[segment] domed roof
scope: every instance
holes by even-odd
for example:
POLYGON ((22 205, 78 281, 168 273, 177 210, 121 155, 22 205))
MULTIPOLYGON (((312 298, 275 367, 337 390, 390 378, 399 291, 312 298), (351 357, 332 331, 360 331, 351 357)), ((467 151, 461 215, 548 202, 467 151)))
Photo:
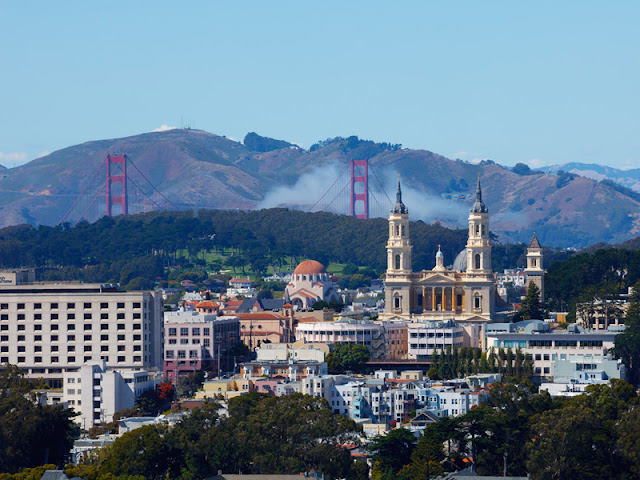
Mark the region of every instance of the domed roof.
POLYGON ((453 264, 453 270, 457 271, 462 272, 466 271, 467 267, 467 250, 463 249, 456 257, 453 264))
POLYGON ((392 208, 392 213, 399 214, 408 214, 408 210, 402 201, 402 196, 400 184, 400 179, 398 175, 398 182, 396 196, 396 202, 393 209, 392 208))
POLYGON ((476 200, 471 210, 472 213, 488 213, 488 209, 482 200, 482 192, 480 182, 480 178, 478 175, 478 180, 476 194, 476 200))
POLYGON ((320 262, 313 260, 307 260, 300 263, 296 268, 293 273, 294 275, 299 274, 325 274, 326 272, 325 268, 320 262))

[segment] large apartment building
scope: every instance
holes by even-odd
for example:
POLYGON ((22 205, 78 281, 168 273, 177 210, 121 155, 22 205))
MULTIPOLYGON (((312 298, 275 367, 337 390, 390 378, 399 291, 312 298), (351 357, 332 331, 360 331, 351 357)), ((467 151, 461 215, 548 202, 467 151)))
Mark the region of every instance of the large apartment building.
POLYGON ((14 272, 0 273, 0 364, 10 363, 19 367, 31 378, 43 377, 53 387, 62 387, 63 372, 76 370, 88 362, 104 360, 108 367, 125 368, 162 368, 162 298, 160 293, 150 292, 120 292, 115 285, 68 283, 33 283, 33 277, 14 272))

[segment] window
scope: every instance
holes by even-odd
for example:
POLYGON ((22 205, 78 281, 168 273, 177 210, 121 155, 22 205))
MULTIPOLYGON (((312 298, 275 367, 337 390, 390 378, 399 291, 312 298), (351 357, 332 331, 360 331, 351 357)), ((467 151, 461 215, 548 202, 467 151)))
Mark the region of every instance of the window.
POLYGON ((69 314, 67 314, 67 320, 74 320, 75 318, 75 314, 71 313, 69 314))
POLYGON ((169 336, 175 336, 176 334, 176 328, 169 328, 169 336))
POLYGON ((92 306, 90 302, 86 302, 88 303, 84 303, 84 309, 91 309, 91 305, 92 306))
POLYGON ((141 362, 141 356, 134 356, 133 359, 134 362, 141 362))
POLYGON ((171 344, 175 344, 177 343, 176 339, 169 339, 169 342, 167 343, 171 344))
POLYGON ((90 313, 85 313, 84 315, 84 319, 87 320, 91 320, 92 318, 92 314, 90 313))
POLYGON ((133 335, 133 339, 134 341, 138 341, 141 340, 141 335, 133 335))
POLYGON ((0 316, 0 320, 8 320, 8 314, 3 314, 1 315, 0 316))
POLYGON ((39 314, 34 314, 34 320, 42 320, 42 314, 41 314, 37 313, 39 314))
POLYGON ((71 346, 67 346, 67 352, 75 352, 75 346, 69 345, 71 346))
POLYGON ((101 352, 108 352, 109 347, 107 346, 109 345, 104 345, 102 346, 101 347, 101 352))
POLYGON ((21 342, 19 341, 25 341, 25 336, 23 335, 18 335, 17 340, 17 341, 21 342))
POLYGON ((25 361, 25 357, 18 357, 18 363, 24 363, 25 361))
POLYGON ((34 303, 34 309, 42 309, 42 304, 40 303, 34 303))
POLYGON ((125 306, 124 302, 118 302, 117 304, 117 308, 120 309, 125 308, 125 306))
POLYGON ((396 254, 395 257, 395 269, 400 269, 401 267, 401 258, 399 254, 396 254))
POLYGON ((40 335, 34 335, 34 341, 42 341, 42 336, 40 335))
POLYGON ((41 331, 42 329, 42 325, 38 324, 39 325, 34 325, 34 330, 37 331, 41 331))
POLYGON ((108 314, 106 313, 101 313, 100 315, 100 319, 103 320, 107 320, 108 318, 108 314))
POLYGON ((40 356, 35 356, 34 359, 34 363, 42 363, 42 357, 40 356))
POLYGON ((87 345, 85 346, 84 347, 84 352, 91 352, 92 350, 92 346, 88 345, 87 345))
POLYGON ((204 328, 203 331, 203 335, 207 336, 210 335, 210 329, 208 328, 204 328))
POLYGON ((92 336, 89 334, 85 335, 84 336, 84 341, 90 341, 92 340, 92 336))
POLYGON ((75 341, 75 335, 67 335, 67 341, 75 341))
POLYGON ((119 345, 117 349, 118 352, 124 352, 125 350, 125 346, 123 345, 119 345))
POLYGON ((26 326, 24 325, 19 325, 17 326, 18 331, 24 331, 26 328, 26 326))
POLYGON ((1 325, 0 328, 1 331, 8 331, 9 327, 8 325, 1 325))
POLYGON ((17 305, 17 309, 20 310, 24 310, 25 308, 25 304, 23 303, 18 303, 17 305))
POLYGON ((134 302, 133 304, 133 308, 136 309, 142 308, 141 307, 141 303, 139 302, 134 302))
POLYGON ((120 330, 124 330, 125 328, 125 324, 117 324, 117 329, 120 330))
POLYGON ((200 339, 195 338, 193 339, 192 340, 192 344, 198 344, 200 343, 200 339))
POLYGON ((203 341, 203 345, 206 347, 210 346, 210 340, 206 338, 203 341))
POLYGON ((117 335, 117 340, 120 341, 124 341, 125 339, 125 335, 117 335))
POLYGON ((120 320, 124 320, 125 318, 125 314, 123 313, 118 313, 117 315, 117 319, 120 320))
POLYGON ((18 314, 17 316, 17 320, 25 320, 25 314, 18 314))
POLYGON ((118 356, 117 358, 117 362, 125 362, 125 356, 118 356))
POLYGON ((481 267, 481 259, 480 254, 476 254, 475 257, 475 267, 476 269, 480 269, 481 267))
POLYGON ((189 343, 189 339, 187 338, 181 338, 180 340, 180 344, 187 344, 189 343))
POLYGON ((67 309, 75 309, 75 303, 67 303, 67 309))
POLYGON ((6 310, 8 309, 8 305, 7 303, 4 303, 0 304, 0 309, 2 310, 6 310))
POLYGON ((26 351, 26 347, 24 346, 18 346, 18 352, 21 353, 25 353, 26 351))
POLYGON ((196 336, 199 335, 200 335, 200 328, 192 328, 192 335, 196 336))
POLYGON ((106 309, 108 308, 108 304, 107 302, 104 302, 100 303, 100 308, 102 309, 106 309))
POLYGON ((42 346, 34 346, 34 352, 42 352, 42 346))
POLYGON ((58 303, 51 303, 51 307, 49 308, 54 309, 58 309, 58 303))
POLYGON ((187 328, 181 328, 180 331, 180 335, 185 336, 187 336, 189 333, 189 329, 187 328))
POLYGON ((84 330, 87 331, 92 330, 92 325, 90 324, 85 324, 84 326, 84 330))
POLYGON ((141 324, 137 323, 135 324, 133 324, 133 329, 136 330, 140 330, 142 326, 141 324))
POLYGON ((170 350, 166 351, 166 358, 172 358, 170 359, 174 358, 174 351, 170 350))
POLYGON ((51 342, 57 342, 58 340, 58 335, 51 335, 51 342))
POLYGON ((59 357, 57 356, 52 356, 51 358, 51 362, 54 363, 58 363, 59 361, 59 357))
POLYGON ((103 341, 108 341, 109 337, 108 334, 103 334, 102 336, 101 334, 100 340, 103 341))
POLYGON ((8 335, 3 335, 1 336, 0 337, 0 341, 8 341, 8 335))
POLYGON ((53 313, 55 314, 51 314, 51 320, 58 320, 58 318, 59 318, 57 313, 53 313))
POLYGON ((178 358, 186 358, 186 352, 183 350, 179 350, 178 353, 178 358))
POLYGON ((75 356, 69 356, 68 359, 68 363, 75 363, 76 359, 75 360, 75 356))
POLYGON ((134 313, 133 316, 134 321, 136 319, 141 319, 141 314, 139 313, 134 313))
POLYGON ((70 324, 67 326, 67 330, 75 330, 75 324, 70 324))

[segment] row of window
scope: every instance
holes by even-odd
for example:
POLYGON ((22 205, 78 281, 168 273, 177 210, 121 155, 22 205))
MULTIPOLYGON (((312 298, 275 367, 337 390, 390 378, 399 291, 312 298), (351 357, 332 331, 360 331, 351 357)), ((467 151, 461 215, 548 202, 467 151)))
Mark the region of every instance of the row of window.
MULTIPOLYGON (((429 343, 425 344, 413 344, 413 343, 409 345, 411 349, 443 349, 447 347, 451 347, 450 343, 446 345, 442 344, 429 343)), ((462 344, 459 344, 458 347, 462 347, 462 344)))
MULTIPOLYGON (((182 338, 181 337, 180 342, 181 345, 185 345, 189 344, 189 339, 187 338, 182 338)), ((206 338, 205 337, 202 344, 206 347, 210 346, 210 339, 206 338)), ((191 344, 200 344, 200 339, 198 338, 195 338, 191 339, 191 344)), ((171 345, 176 345, 177 343, 177 339, 169 339, 168 343, 171 345)))
MULTIPOLYGON (((43 351, 43 347, 40 345, 33 345, 33 353, 38 353, 43 351)), ((66 349, 67 353, 76 351, 76 345, 67 345, 66 349)), ((17 350, 18 353, 26 353, 26 346, 18 345, 17 350)), ((0 346, 0 353, 9 353, 9 346, 0 346)), ((59 352, 59 346, 55 345, 50 345, 50 352, 59 352)), ((92 352, 92 345, 87 345, 83 347, 85 352, 92 352)), ((109 350, 109 345, 101 345, 100 348, 103 353, 109 350)), ((117 345, 117 352, 125 351, 125 345, 117 345)), ((139 345, 133 345, 133 351, 141 351, 142 347, 139 345)))
MULTIPOLYGON (((34 335, 29 338, 30 341, 40 342, 44 340, 42 335, 34 335)), ((9 335, 0 335, 0 342, 9 342, 9 335)), ((17 335, 16 341, 21 342, 26 341, 26 335, 17 335)), ((51 335, 49 339, 51 342, 55 342, 59 341, 59 335, 51 335)), ((139 333, 132 336, 133 341, 139 341, 143 338, 139 333)), ((76 335, 67 335, 67 342, 76 341, 76 335)), ((83 337, 84 341, 93 341, 93 336, 90 334, 88 334, 83 337)), ((100 336, 100 341, 109 341, 109 335, 104 334, 100 336)), ((117 341, 125 341, 126 335, 122 334, 117 336, 117 341)), ((80 337, 78 335, 78 342, 80 337)), ((146 341, 146 334, 145 339, 146 341)))
MULTIPOLYGON (((88 331, 93 329, 93 324, 83 324, 83 331, 88 331)), ((100 324, 100 330, 109 330, 109 327, 114 325, 112 324, 100 324)), ((18 324, 17 327, 17 331, 26 331, 26 324, 18 324)), ((133 330, 142 330, 142 324, 136 323, 132 325, 133 330)), ((42 331, 43 329, 41 324, 33 325, 33 331, 42 331)), ((59 331, 59 325, 53 324, 49 326, 51 331, 59 331)), ((4 325, 0 324, 0 331, 9 331, 9 325, 4 325)), ((74 324, 67 325, 67 330, 70 331, 76 330, 76 325, 74 324)), ((117 324, 117 330, 126 330, 126 324, 117 324)))
MULTIPOLYGON (((175 355, 174 357, 175 353, 173 350, 167 350, 165 353, 165 358, 167 359, 171 359, 176 358, 175 355)), ((190 350, 189 353, 189 358, 199 358, 199 351, 197 350, 190 350)), ((182 358, 186 358, 186 351, 184 350, 178 350, 177 352, 177 358, 181 359, 182 358)))
POLYGON ((356 336, 356 335, 361 337, 366 335, 369 336, 373 333, 380 330, 361 330, 353 331, 304 331, 300 332, 304 335, 315 335, 313 334, 332 336, 330 335, 339 336, 356 336))
POLYGON ((532 348, 538 347, 543 348, 551 348, 552 346, 559 347, 571 348, 575 348, 579 346, 584 347, 598 347, 598 348, 603 346, 603 340, 586 340, 582 341, 572 340, 555 340, 555 343, 551 340, 529 340, 529 347, 532 348))
MULTIPOLYGON (((72 302, 68 302, 66 305, 66 310, 72 310, 76 308, 76 303, 72 302)), ((92 309, 94 304, 90 302, 86 302, 82 304, 84 309, 92 309)), ((52 303, 48 305, 51 310, 55 310, 59 309, 59 303, 52 303)), ((9 310, 9 303, 0 303, 0 310, 9 310)), ((42 310, 42 303, 33 303, 33 310, 42 310)), ((100 302, 100 309, 109 309, 109 303, 107 302, 100 302)), ((26 304, 24 303, 17 303, 17 310, 25 310, 26 304)), ((141 302, 134 302, 131 306, 135 309, 141 309, 141 302)), ((125 309, 125 303, 123 302, 117 302, 117 309, 125 309)))
MULTIPOLYGON (((193 327, 191 330, 191 335, 196 336, 200 335, 201 328, 197 327, 193 327)), ((168 328, 168 336, 177 336, 177 328, 168 328)), ((185 336, 189 335, 189 328, 180 328, 180 335, 185 336)), ((210 328, 202 328, 203 334, 205 336, 210 336, 210 328)))
MULTIPOLYGON (((113 315, 110 316, 108 313, 101 313, 99 318, 102 320, 114 319, 113 315)), ((83 320, 93 320, 94 318, 93 314, 89 313, 83 313, 83 320)), ((32 315, 34 321, 43 321, 42 314, 36 313, 32 315)), ((18 321, 26 321, 26 314, 18 313, 16 317, 18 321)), ((49 320, 53 321, 60 319, 58 313, 51 313, 49 320)), ((66 320, 75 320, 76 317, 75 313, 68 313, 66 316, 66 320)), ((9 314, 0 314, 0 321, 9 321, 9 314)), ((125 320, 125 313, 117 313, 115 319, 120 320, 125 320)), ((133 313, 132 317, 134 320, 142 318, 140 313, 133 313)))
POLYGON ((447 338, 460 337, 464 335, 461 330, 456 332, 426 332, 428 333, 420 332, 418 333, 414 332, 410 333, 410 338, 426 338, 424 337, 433 338, 447 338))
MULTIPOLYGON (((51 356, 47 363, 60 363, 60 360, 58 356, 51 356)), ((9 363, 9 356, 0 356, 0 363, 4 364, 9 363)), ((22 364, 26 363, 26 357, 20 355, 17 359, 17 364, 22 364)), ((76 356, 70 356, 66 358, 66 363, 76 363, 76 356)), ((43 363, 43 356, 35 356, 33 362, 36 363, 43 363)), ((126 356, 117 356, 117 362, 120 363, 126 362, 126 356)), ((85 356, 83 362, 85 363, 93 360, 93 356, 85 356)), ((141 362, 141 356, 133 356, 133 362, 141 362)), ((105 355, 100 359, 109 360, 105 355)), ((63 360, 64 363, 64 357, 63 360)))

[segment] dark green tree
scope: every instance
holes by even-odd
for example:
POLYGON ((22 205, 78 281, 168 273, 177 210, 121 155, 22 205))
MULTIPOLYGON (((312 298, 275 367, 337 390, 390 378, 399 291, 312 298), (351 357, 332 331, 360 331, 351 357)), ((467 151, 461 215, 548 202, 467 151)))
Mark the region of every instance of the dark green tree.
POLYGON ((540 297, 540 291, 534 282, 530 282, 525 296, 520 314, 523 320, 527 320, 531 319, 542 320, 544 319, 544 312, 540 297))

